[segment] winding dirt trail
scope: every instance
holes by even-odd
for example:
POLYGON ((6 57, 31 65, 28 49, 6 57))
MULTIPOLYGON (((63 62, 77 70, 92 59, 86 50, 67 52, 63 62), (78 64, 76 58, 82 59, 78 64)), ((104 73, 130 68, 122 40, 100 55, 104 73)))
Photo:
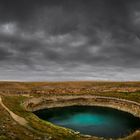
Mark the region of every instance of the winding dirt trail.
POLYGON ((13 119, 15 121, 22 126, 23 126, 27 128, 33 132, 34 132, 45 137, 43 138, 46 140, 48 140, 48 134, 47 134, 43 132, 41 132, 35 129, 28 125, 28 121, 22 117, 17 115, 5 106, 3 102, 2 103, 2 99, 0 95, 0 104, 10 115, 13 119))
POLYGON ((0 97, 0 106, 1 104, 3 108, 7 110, 7 111, 14 120, 18 123, 23 126, 27 126, 27 122, 28 123, 24 118, 17 115, 10 110, 3 104, 1 96, 0 97))

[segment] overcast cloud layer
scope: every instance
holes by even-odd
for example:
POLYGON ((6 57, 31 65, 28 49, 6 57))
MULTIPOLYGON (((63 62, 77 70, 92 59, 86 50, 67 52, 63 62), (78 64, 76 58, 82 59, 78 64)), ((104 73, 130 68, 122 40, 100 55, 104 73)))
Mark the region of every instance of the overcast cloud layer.
POLYGON ((42 80, 44 81, 55 80, 59 81, 64 80, 140 80, 140 0, 0 0, 0 80, 24 80, 33 81, 42 80))

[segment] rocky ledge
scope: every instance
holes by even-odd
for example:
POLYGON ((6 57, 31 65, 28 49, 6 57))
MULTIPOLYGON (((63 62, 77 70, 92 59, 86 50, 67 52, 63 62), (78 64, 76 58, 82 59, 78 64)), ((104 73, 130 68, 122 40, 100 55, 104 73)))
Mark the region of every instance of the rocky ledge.
POLYGON ((124 99, 122 99, 111 97, 96 96, 90 95, 79 95, 73 96, 67 95, 69 96, 55 96, 43 97, 27 99, 23 104, 26 110, 31 112, 36 111, 41 109, 57 107, 71 106, 76 105, 83 105, 94 106, 98 106, 109 107, 124 111, 132 114, 137 117, 140 117, 140 103, 134 102, 135 101, 131 101, 124 99))

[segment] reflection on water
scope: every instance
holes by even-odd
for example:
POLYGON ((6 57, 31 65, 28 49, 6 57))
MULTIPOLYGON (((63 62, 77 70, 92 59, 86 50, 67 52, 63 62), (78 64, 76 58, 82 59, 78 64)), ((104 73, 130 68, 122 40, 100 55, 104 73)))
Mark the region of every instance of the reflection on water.
POLYGON ((84 134, 86 134, 104 137, 108 138, 111 137, 113 138, 126 136, 127 135, 131 132, 135 130, 140 128, 140 119, 135 117, 132 115, 128 113, 109 108, 93 106, 69 106, 71 107, 56 108, 40 110, 35 112, 34 113, 42 119, 46 120, 58 125, 73 129, 73 130, 78 131, 84 134))

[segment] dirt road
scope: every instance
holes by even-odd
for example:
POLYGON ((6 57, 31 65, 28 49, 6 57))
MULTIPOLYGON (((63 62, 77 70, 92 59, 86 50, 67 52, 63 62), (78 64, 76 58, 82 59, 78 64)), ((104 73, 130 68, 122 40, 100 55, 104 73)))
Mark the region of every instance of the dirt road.
POLYGON ((23 126, 27 126, 27 122, 28 123, 24 118, 17 115, 7 108, 2 101, 1 95, 0 97, 0 103, 4 109, 8 110, 7 111, 14 120, 18 123, 23 126))

